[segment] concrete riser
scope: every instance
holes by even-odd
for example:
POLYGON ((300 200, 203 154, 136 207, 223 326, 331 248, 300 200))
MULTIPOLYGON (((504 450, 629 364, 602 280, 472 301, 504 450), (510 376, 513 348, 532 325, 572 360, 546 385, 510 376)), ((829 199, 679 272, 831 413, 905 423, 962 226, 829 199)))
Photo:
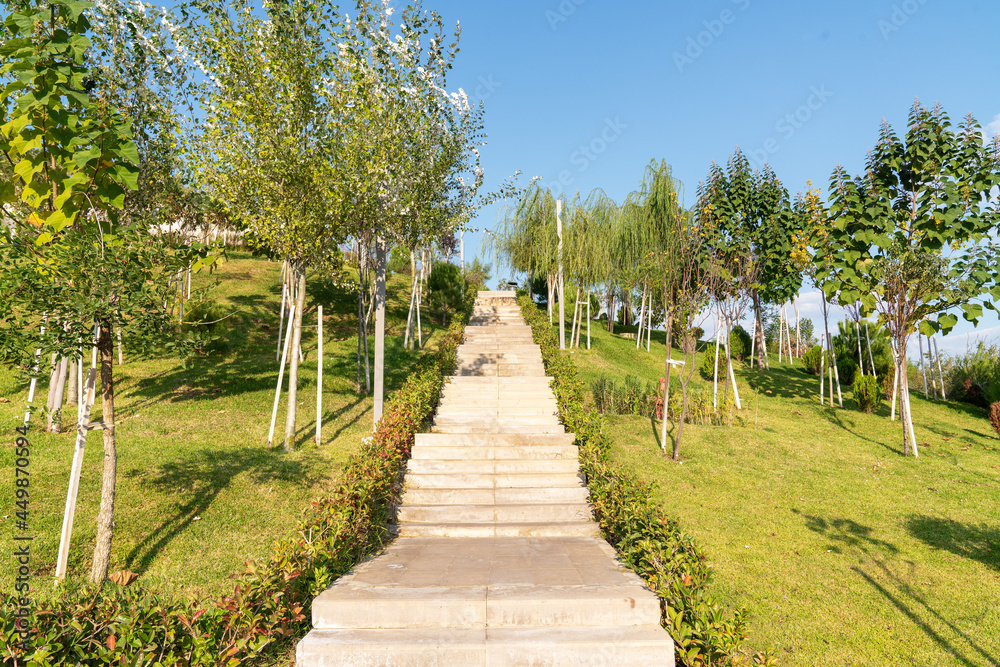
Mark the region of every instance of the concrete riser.
POLYGON ((555 522, 502 523, 488 524, 477 523, 455 524, 426 524, 412 523, 400 525, 400 537, 454 537, 459 538, 498 537, 599 537, 599 528, 592 520, 557 523, 555 522))
POLYGON ((582 483, 578 474, 567 473, 561 474, 516 474, 502 475, 439 473, 411 473, 406 474, 405 484, 407 488, 527 488, 550 487, 581 487, 582 483))
POLYGON ((573 445, 576 436, 564 432, 557 434, 497 435, 467 434, 441 434, 421 433, 415 434, 415 449, 424 446, 445 446, 468 447, 484 446, 489 447, 545 445, 553 446, 562 445, 573 445))
POLYGON ((420 460, 424 459, 433 460, 473 460, 564 459, 576 461, 578 454, 577 446, 569 445, 556 446, 544 445, 505 446, 491 447, 475 447, 416 445, 412 451, 412 459, 420 460))
POLYGON ((398 518, 401 523, 428 523, 511 522, 543 522, 582 521, 591 519, 590 507, 584 503, 562 504, 547 503, 549 504, 484 505, 405 505, 400 508, 398 518))
POLYGON ((460 505, 483 504, 586 503, 590 494, 585 487, 554 487, 556 488, 480 489, 443 489, 409 488, 403 494, 403 504, 426 505, 440 505, 455 504, 460 505))
POLYGON ((537 475, 575 474, 579 471, 578 461, 574 459, 422 459, 411 459, 408 463, 408 471, 416 475, 424 473, 449 473, 462 475, 477 474, 486 476, 525 473, 537 475))

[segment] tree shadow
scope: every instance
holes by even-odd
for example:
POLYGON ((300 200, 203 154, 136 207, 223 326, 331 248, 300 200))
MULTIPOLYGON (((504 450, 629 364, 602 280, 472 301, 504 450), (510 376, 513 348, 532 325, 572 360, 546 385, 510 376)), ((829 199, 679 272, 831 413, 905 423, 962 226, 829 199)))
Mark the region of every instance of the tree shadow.
POLYGON ((830 540, 829 550, 839 554, 849 550, 853 556, 866 556, 878 571, 867 572, 862 565, 851 567, 853 571, 887 600, 902 614, 959 664, 969 667, 979 667, 980 663, 974 662, 961 651, 954 641, 945 636, 941 627, 936 629, 915 611, 916 606, 921 607, 976 653, 986 659, 989 664, 997 664, 997 655, 989 653, 952 622, 929 604, 923 595, 894 573, 886 563, 887 558, 900 554, 899 549, 892 543, 874 537, 871 528, 851 519, 843 518, 828 519, 813 515, 807 515, 793 508, 792 513, 802 516, 808 529, 830 540), (879 575, 883 582, 878 581, 874 575, 879 575), (883 584, 890 584, 894 590, 883 584))
POLYGON ((272 481, 288 481, 306 489, 315 485, 322 479, 316 472, 319 467, 304 461, 288 460, 279 448, 270 449, 246 447, 240 450, 221 452, 205 448, 192 457, 162 463, 149 480, 143 471, 134 470, 125 475, 126 479, 138 478, 139 486, 153 486, 157 495, 177 494, 179 489, 192 489, 191 497, 167 517, 124 557, 124 567, 141 573, 149 568, 155 557, 198 518, 208 510, 219 494, 229 487, 234 478, 242 474, 249 474, 256 483, 263 484, 272 481))
POLYGON ((800 368, 774 368, 770 370, 762 370, 758 368, 751 369, 744 367, 740 373, 746 380, 751 388, 760 393, 770 396, 788 399, 793 398, 809 400, 816 397, 817 389, 816 376, 809 375, 800 368))
POLYGON ((964 558, 977 561, 1000 572, 1000 527, 992 526, 982 523, 977 526, 948 519, 925 516, 911 516, 905 525, 909 533, 935 549, 946 550, 964 558))

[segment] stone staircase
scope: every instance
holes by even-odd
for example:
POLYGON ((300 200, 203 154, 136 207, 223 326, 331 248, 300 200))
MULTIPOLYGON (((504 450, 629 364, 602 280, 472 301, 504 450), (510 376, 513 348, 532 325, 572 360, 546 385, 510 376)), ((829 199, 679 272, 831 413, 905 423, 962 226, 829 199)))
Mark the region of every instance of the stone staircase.
POLYGON ((511 292, 480 292, 458 356, 456 373, 445 386, 430 433, 417 434, 405 480, 403 503, 398 513, 399 537, 379 556, 360 565, 313 601, 313 629, 298 645, 296 654, 299 667, 430 665, 674 665, 673 643, 659 624, 660 603, 635 574, 619 565, 591 516, 586 489, 581 482, 574 439, 558 421, 556 403, 540 355, 511 292))

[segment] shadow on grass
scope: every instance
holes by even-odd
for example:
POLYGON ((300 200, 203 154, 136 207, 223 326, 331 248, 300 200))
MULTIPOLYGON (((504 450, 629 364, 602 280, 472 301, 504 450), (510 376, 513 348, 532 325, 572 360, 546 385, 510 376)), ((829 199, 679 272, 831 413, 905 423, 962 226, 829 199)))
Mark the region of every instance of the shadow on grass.
POLYGON ((913 516, 907 521, 906 528, 910 534, 934 548, 949 551, 961 557, 977 561, 996 570, 1000 570, 1000 528, 983 523, 978 526, 966 524, 948 519, 925 516, 913 516))
MULTIPOLYGON (((793 513, 802 516, 808 529, 830 540, 829 549, 836 553, 848 552, 853 556, 864 556, 878 568, 878 572, 867 572, 860 565, 851 568, 944 651, 955 659, 955 663, 973 667, 981 665, 965 656, 953 642, 943 634, 944 630, 932 626, 930 622, 921 617, 926 611, 990 664, 997 664, 997 656, 987 652, 952 622, 928 604, 923 595, 891 571, 885 558, 899 554, 899 550, 893 543, 873 537, 873 529, 852 519, 842 518, 827 518, 805 514, 793 508, 793 513), (917 607, 922 607, 923 611, 918 614, 917 607), (876 580, 876 575, 884 581, 876 580)), ((927 530, 953 546, 963 542, 958 548, 968 548, 981 555, 979 539, 997 539, 997 535, 981 532, 973 532, 971 541, 962 539, 968 536, 968 531, 956 533, 936 526, 928 526, 926 521, 937 521, 926 517, 916 517, 910 521, 911 534, 920 529, 927 530)))
MULTIPOLYGON (((319 467, 303 461, 293 461, 284 456, 281 449, 248 448, 221 452, 209 449, 200 450, 194 457, 162 463, 150 479, 142 479, 139 484, 152 487, 157 496, 171 496, 189 488, 190 498, 181 504, 125 556, 124 567, 141 573, 149 568, 156 556, 180 534, 189 528, 194 521, 208 510, 219 494, 229 487, 235 477, 247 473, 258 485, 273 481, 287 481, 308 489, 321 481, 321 476, 316 472, 319 467)), ((138 476, 140 472, 134 471, 125 478, 138 476)))
MULTIPOLYGON (((818 377, 807 374, 799 368, 775 368, 770 370, 750 369, 744 367, 741 374, 752 388, 761 393, 773 397, 807 399, 817 398, 818 377)), ((733 368, 738 368, 736 363, 733 368)))

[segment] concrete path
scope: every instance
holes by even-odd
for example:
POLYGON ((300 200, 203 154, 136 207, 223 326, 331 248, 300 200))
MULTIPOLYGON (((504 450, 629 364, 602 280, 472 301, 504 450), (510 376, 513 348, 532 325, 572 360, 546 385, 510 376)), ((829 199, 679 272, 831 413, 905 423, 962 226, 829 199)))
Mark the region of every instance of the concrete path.
POLYGON ((481 292, 458 354, 457 372, 445 386, 431 432, 416 435, 399 515, 399 537, 379 556, 360 565, 314 600, 313 629, 297 646, 298 667, 437 665, 475 666, 542 665, 674 665, 672 639, 659 625, 660 603, 635 574, 618 564, 613 549, 599 536, 580 477, 574 437, 558 421, 556 403, 536 345, 511 292, 481 292))

